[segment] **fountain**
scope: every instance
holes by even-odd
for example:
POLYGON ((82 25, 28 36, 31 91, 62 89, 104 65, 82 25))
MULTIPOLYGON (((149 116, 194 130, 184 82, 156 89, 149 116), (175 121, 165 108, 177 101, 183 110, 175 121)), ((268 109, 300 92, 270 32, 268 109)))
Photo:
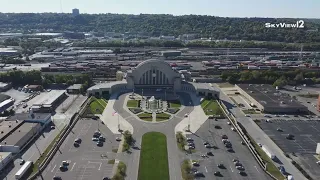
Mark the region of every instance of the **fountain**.
POLYGON ((148 101, 148 109, 152 110, 150 111, 154 111, 158 110, 159 106, 158 108, 158 99, 157 101, 153 95, 148 101))

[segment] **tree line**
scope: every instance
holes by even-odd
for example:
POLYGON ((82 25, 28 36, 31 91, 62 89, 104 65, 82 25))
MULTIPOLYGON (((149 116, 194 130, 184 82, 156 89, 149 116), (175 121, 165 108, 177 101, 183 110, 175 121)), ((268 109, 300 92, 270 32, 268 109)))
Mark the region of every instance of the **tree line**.
POLYGON ((74 42, 73 45, 75 47, 148 47, 146 46, 155 47, 177 47, 210 48, 265 48, 269 50, 297 51, 300 51, 302 45, 304 51, 315 51, 320 49, 320 43, 302 43, 304 44, 296 43, 270 42, 239 41, 235 42, 236 41, 225 41, 221 42, 207 41, 195 41, 185 42, 176 40, 172 41, 162 40, 138 41, 140 40, 134 41, 123 41, 116 40, 112 41, 107 41, 103 42, 93 41, 82 41, 74 42))
POLYGON ((258 84, 272 84, 273 86, 277 86, 282 87, 286 85, 292 85, 311 84, 315 84, 320 83, 320 71, 318 72, 310 72, 301 70, 289 71, 284 71, 266 70, 258 71, 254 70, 254 71, 245 70, 245 71, 238 72, 234 71, 226 71, 222 72, 221 77, 224 81, 227 81, 234 84, 239 83, 239 84, 243 83, 258 84))
POLYGON ((15 86, 23 86, 27 84, 32 84, 41 85, 45 87, 51 84, 65 84, 69 85, 76 84, 81 84, 83 85, 83 89, 85 90, 93 84, 91 76, 87 74, 75 75, 66 75, 62 74, 54 75, 50 75, 46 74, 42 75, 40 71, 35 70, 29 71, 13 70, 4 73, 0 73, 0 82, 10 82, 15 86))
POLYGON ((13 32, 14 30, 27 33, 41 31, 46 31, 49 29, 56 32, 70 31, 81 32, 93 32, 97 35, 103 36, 107 32, 116 32, 123 33, 127 32, 151 36, 172 35, 177 36, 183 34, 197 34, 201 37, 219 39, 242 40, 273 41, 280 42, 305 43, 320 42, 320 33, 316 30, 320 28, 320 24, 313 21, 306 21, 304 29, 288 28, 266 28, 264 23, 290 23, 295 24, 298 19, 266 18, 229 18, 212 16, 192 15, 175 16, 166 14, 143 14, 137 15, 115 14, 82 14, 78 16, 74 16, 70 14, 56 13, 0 13, 0 32, 13 32))

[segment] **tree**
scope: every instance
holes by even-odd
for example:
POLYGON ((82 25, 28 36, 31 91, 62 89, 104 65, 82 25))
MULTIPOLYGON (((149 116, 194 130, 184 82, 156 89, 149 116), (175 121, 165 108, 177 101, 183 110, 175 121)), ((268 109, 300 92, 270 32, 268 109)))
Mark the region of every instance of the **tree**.
POLYGON ((294 81, 298 82, 296 83, 301 83, 304 79, 303 73, 302 72, 298 74, 297 74, 294 79, 294 81))
POLYGON ((280 79, 276 80, 273 84, 274 87, 278 86, 279 87, 283 87, 287 85, 288 83, 288 82, 285 77, 286 76, 282 76, 280 79))

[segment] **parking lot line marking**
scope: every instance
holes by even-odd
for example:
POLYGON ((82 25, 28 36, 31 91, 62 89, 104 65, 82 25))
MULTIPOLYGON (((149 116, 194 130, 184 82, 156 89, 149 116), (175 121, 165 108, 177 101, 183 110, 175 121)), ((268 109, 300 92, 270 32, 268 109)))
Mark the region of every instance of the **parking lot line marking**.
POLYGON ((256 170, 260 173, 260 172, 256 166, 254 166, 256 170))
POLYGON ((56 164, 51 171, 52 172, 53 172, 56 166, 56 164))
POLYGON ((230 167, 231 171, 234 172, 231 166, 230 167))
POLYGON ((75 162, 72 167, 70 171, 72 171, 76 163, 77 162, 75 162))
POLYGON ((205 165, 205 170, 207 174, 208 172, 208 171, 205 165))
POLYGON ((318 132, 320 132, 315 126, 310 126, 313 128, 318 132))
POLYGON ((297 126, 292 126, 294 127, 298 130, 301 131, 297 126))
POLYGON ((317 144, 316 140, 315 142, 310 136, 308 138, 316 144, 317 144))

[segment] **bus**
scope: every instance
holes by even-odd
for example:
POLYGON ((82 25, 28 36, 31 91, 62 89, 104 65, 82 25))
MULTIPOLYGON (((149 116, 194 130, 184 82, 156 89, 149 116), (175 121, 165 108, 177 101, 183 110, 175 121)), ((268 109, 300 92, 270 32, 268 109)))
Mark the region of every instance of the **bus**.
POLYGON ((26 161, 23 165, 18 171, 15 175, 15 179, 20 180, 18 179, 22 179, 22 178, 30 168, 33 164, 33 162, 31 161, 26 161))

